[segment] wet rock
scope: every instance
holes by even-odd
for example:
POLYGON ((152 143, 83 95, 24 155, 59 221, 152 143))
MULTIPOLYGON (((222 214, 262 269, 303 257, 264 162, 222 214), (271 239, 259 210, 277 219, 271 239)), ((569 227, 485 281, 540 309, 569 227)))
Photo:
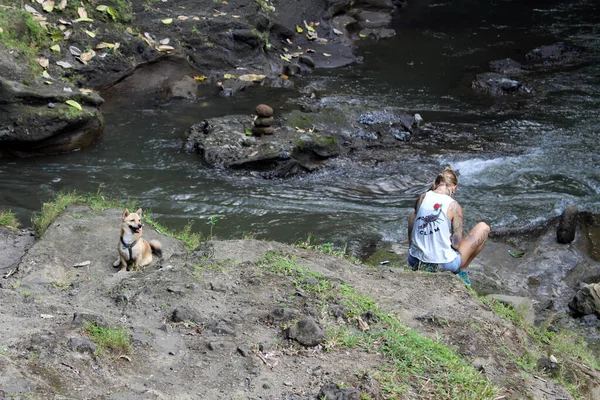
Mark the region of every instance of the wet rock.
POLYGON ((582 283, 573 299, 568 305, 575 316, 583 316, 591 314, 594 314, 600 318, 600 283, 590 284, 582 283))
POLYGON ((94 314, 84 313, 75 313, 73 318, 72 323, 76 325, 81 325, 85 322, 91 322, 95 324, 100 327, 107 327, 108 325, 102 316, 94 314))
POLYGON ((286 338, 295 340, 301 344, 307 347, 315 346, 323 342, 326 338, 326 333, 323 327, 311 317, 305 317, 294 325, 288 328, 285 333, 286 334, 286 338))
POLYGON ((526 60, 543 61, 545 66, 561 65, 574 63, 580 60, 583 49, 579 47, 561 42, 550 45, 546 45, 538 47, 526 54, 526 60))
POLYGON ((489 64, 491 70, 496 73, 509 76, 517 76, 522 74, 526 72, 526 67, 522 64, 516 61, 509 58, 506 59, 490 61, 489 64))
POLYGON ((198 94, 198 84, 193 78, 189 76, 185 76, 179 81, 173 83, 170 89, 170 96, 173 98, 179 98, 188 99, 192 100, 197 98, 198 94))
POLYGON ((25 253, 35 242, 35 237, 28 233, 31 231, 23 230, 14 230, 4 227, 0 227, 0 259, 2 262, 0 265, 0 275, 4 276, 12 269, 16 268, 22 257, 25 253))
POLYGON ((531 299, 526 298, 517 296, 513 296, 498 294, 491 294, 486 296, 486 298, 493 299, 505 305, 510 306, 522 315, 524 322, 530 325, 533 325, 535 318, 535 313, 533 305, 531 299))
POLYGON ((73 351, 76 351, 82 353, 88 353, 92 355, 96 352, 97 346, 87 338, 82 336, 76 336, 78 337, 73 337, 69 339, 67 343, 67 347, 73 351))
POLYGON ((182 306, 175 309, 172 314, 171 319, 174 322, 188 322, 201 323, 202 319, 199 313, 192 309, 187 306, 182 306))
POLYGON ((478 74, 471 85, 472 89, 489 93, 493 95, 504 95, 508 93, 513 93, 521 91, 528 93, 529 89, 523 87, 519 81, 511 79, 504 75, 492 72, 486 73, 478 74))
POLYGON ((308 67, 313 68, 317 65, 316 64, 313 58, 307 55, 302 55, 298 57, 298 62, 308 66, 308 67))
POLYGON ((322 399, 324 398, 330 400, 361 400, 361 392, 356 389, 344 388, 340 388, 334 383, 327 383, 321 387, 317 398, 322 399))
POLYGON ((256 107, 256 114, 260 117, 264 118, 268 118, 273 116, 273 109, 269 106, 265 104, 261 104, 256 107))
POLYGON ((562 214, 560 220, 557 230, 557 242, 562 244, 566 244, 570 243, 574 240, 577 229, 579 212, 576 206, 569 205, 565 209, 562 214))

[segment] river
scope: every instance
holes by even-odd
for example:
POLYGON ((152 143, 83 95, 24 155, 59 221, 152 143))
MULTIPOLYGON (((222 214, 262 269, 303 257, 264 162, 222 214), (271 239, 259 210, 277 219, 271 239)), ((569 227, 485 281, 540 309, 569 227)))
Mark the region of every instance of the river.
POLYGON ((107 123, 104 136, 89 148, 69 154, 14 160, 0 160, 0 208, 13 210, 26 226, 32 215, 61 190, 95 192, 100 189, 108 196, 124 200, 137 199, 161 223, 176 230, 192 222, 193 230, 208 234, 210 215, 219 217, 212 233, 221 239, 246 236, 290 242, 306 239, 310 234, 318 240, 340 244, 373 240, 406 240, 406 221, 414 200, 433 177, 430 173, 449 164, 460 172, 460 185, 456 198, 464 206, 467 226, 484 219, 493 227, 534 223, 559 214, 566 204, 574 204, 584 211, 600 212, 600 159, 598 150, 600 119, 600 6, 591 1, 552 2, 497 1, 413 2, 395 15, 393 24, 398 36, 377 43, 366 40, 359 46, 365 63, 334 70, 321 70, 301 79, 300 85, 316 82, 325 88, 321 94, 324 101, 353 101, 363 104, 401 107, 421 114, 427 122, 438 122, 458 131, 510 141, 524 149, 516 154, 496 155, 455 152, 439 154, 432 148, 433 158, 425 162, 417 157, 370 170, 324 170, 308 176, 282 181, 204 168, 197 156, 181 152, 185 130, 192 124, 214 116, 252 113, 255 105, 262 102, 286 109, 294 92, 278 89, 256 89, 228 98, 210 95, 196 101, 170 100, 138 93, 126 93, 108 99, 103 108, 107 123), (510 97, 497 99, 472 93, 470 83, 476 73, 489 71, 487 62, 509 56, 520 62, 536 46, 555 43, 561 39, 583 46, 594 61, 573 69, 538 75, 535 82, 545 89, 532 100, 523 101, 510 97))

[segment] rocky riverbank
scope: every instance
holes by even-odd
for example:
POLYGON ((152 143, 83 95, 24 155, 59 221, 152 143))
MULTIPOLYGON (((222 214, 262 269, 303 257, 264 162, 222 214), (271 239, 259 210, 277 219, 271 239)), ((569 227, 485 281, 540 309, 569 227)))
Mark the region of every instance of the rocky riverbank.
MULTIPOLYGON (((340 257, 285 244, 252 240, 208 241, 192 252, 180 241, 146 227, 144 238, 161 240, 165 259, 139 271, 117 273, 113 266, 119 232, 121 210, 94 211, 85 205, 70 205, 33 244, 19 245, 19 232, 3 230, 4 243, 15 243, 0 249, 1 288, 0 398, 97 398, 306 399, 323 398, 471 398, 460 383, 443 384, 426 369, 393 378, 394 356, 387 350, 387 316, 427 338, 452 349, 495 390, 479 398, 573 398, 560 382, 571 382, 582 397, 592 399, 600 394, 600 372, 589 366, 581 355, 534 339, 530 324, 535 321, 560 332, 560 323, 538 312, 549 305, 526 298, 495 296, 501 301, 521 305, 514 323, 495 314, 497 303, 477 297, 451 274, 428 274, 405 271, 403 262, 406 249, 396 244, 383 262, 372 259, 373 267, 352 263, 340 257), (95 337, 93 328, 118 331, 123 343, 110 338, 108 344, 95 337), (373 303, 354 303, 367 294, 373 303), (405 394, 389 395, 390 387, 405 394)), ((471 269, 475 289, 488 283, 490 271, 495 270, 503 295, 510 291, 515 268, 508 269, 506 243, 526 252, 522 262, 561 263, 551 255, 550 239, 524 246, 528 234, 493 238, 471 269)), ((567 319, 563 302, 556 301, 551 308, 567 319)), ((582 236, 568 250, 576 253, 582 236)), ((599 265, 588 260, 587 272, 599 265)), ((432 352, 426 358, 437 359, 440 353, 432 352)), ((432 371, 440 369, 439 360, 432 371)))

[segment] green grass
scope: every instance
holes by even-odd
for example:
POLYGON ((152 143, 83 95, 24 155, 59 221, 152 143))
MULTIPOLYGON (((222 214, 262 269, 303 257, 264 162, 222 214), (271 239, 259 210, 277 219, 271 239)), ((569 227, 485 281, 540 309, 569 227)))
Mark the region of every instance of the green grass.
POLYGON ((21 8, 16 3, 14 7, 4 5, 0 5, 0 27, 4 28, 0 36, 0 42, 8 49, 15 50, 24 57, 25 62, 30 68, 33 75, 41 71, 41 66, 37 63, 36 58, 39 52, 48 47, 51 41, 48 31, 32 18, 31 14, 21 8))
MULTIPOLYGON (((107 199, 100 191, 95 194, 79 194, 75 191, 70 192, 62 192, 58 194, 54 200, 43 204, 41 212, 35 215, 32 220, 33 227, 39 236, 43 234, 51 223, 71 204, 81 203, 88 204, 94 210, 119 209, 123 207, 118 200, 107 199)), ((135 204, 128 205, 133 208, 135 204)))
POLYGON ((379 322, 371 324, 370 329, 365 331, 346 325, 328 327, 328 339, 325 347, 331 351, 347 348, 356 348, 373 353, 382 353, 390 362, 375 371, 369 371, 369 375, 375 377, 379 382, 386 397, 390 399, 412 397, 415 391, 419 391, 419 398, 442 399, 494 399, 499 391, 466 361, 443 343, 424 337, 400 323, 396 318, 381 311, 373 299, 358 292, 351 286, 332 282, 321 275, 299 266, 293 257, 270 253, 257 263, 262 268, 272 273, 290 277, 297 288, 304 290, 309 295, 329 304, 335 303, 342 304, 349 322, 369 311, 376 316, 379 322))
MULTIPOLYGON (((529 335, 524 347, 526 351, 521 355, 517 355, 505 348, 508 358, 528 372, 546 376, 545 372, 538 369, 537 361, 543 354, 552 355, 561 360, 575 360, 585 365, 586 367, 600 371, 600 363, 578 334, 564 329, 556 331, 550 327, 553 317, 539 326, 531 326, 524 321, 522 310, 512 308, 497 301, 482 297, 478 297, 481 301, 489 305, 495 313, 523 329, 529 335)), ((566 387, 576 399, 587 397, 581 391, 578 382, 585 382, 586 377, 584 372, 571 369, 569 377, 562 373, 550 378, 566 387)), ((566 364, 561 363, 564 369, 566 364)))
POLYGON ((96 344, 97 348, 96 353, 101 355, 110 354, 127 354, 131 353, 131 342, 129 333, 125 327, 114 328, 110 328, 98 326, 95 322, 84 321, 83 328, 83 333, 90 338, 90 340, 96 344))
POLYGON ((310 233, 306 240, 298 241, 296 244, 297 247, 305 249, 309 249, 323 254, 328 255, 334 256, 340 258, 345 259, 355 264, 361 264, 360 260, 352 255, 348 255, 346 245, 342 248, 337 247, 332 243, 328 242, 319 244, 316 243, 316 239, 310 233))
POLYGON ((5 227, 15 231, 17 230, 20 224, 18 220, 17 219, 15 214, 9 210, 7 211, 0 211, 0 227, 5 227))

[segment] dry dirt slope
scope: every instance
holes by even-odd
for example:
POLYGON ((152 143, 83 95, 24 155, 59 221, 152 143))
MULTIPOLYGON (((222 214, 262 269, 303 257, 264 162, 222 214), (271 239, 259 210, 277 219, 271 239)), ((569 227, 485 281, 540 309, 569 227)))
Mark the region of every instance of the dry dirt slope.
MULTIPOLYGON (((0 399, 313 399, 325 393, 331 398, 384 398, 386 394, 375 378, 391 364, 374 345, 364 350, 343 348, 330 330, 320 346, 306 347, 284 337, 284 328, 309 315, 326 327, 356 327, 358 321, 346 319, 343 304, 316 298, 298 280, 264 267, 265 254, 274 253, 300 267, 319 274, 338 285, 344 283, 373 298, 381 309, 422 334, 452 347, 499 389, 498 398, 567 399, 570 393, 550 380, 525 372, 514 362, 527 351, 526 333, 492 312, 490 308, 476 299, 454 275, 410 273, 398 268, 372 269, 319 253, 278 243, 248 240, 211 242, 204 250, 189 255, 182 243, 146 228, 144 238, 162 240, 166 259, 141 271, 118 273, 113 269, 119 232, 120 210, 92 211, 86 206, 71 206, 51 226, 21 260, 18 273, 4 281, 0 293, 0 399), (83 333, 86 319, 100 326, 124 327, 132 342, 131 352, 97 354, 97 347, 83 333), (328 382, 348 388, 343 391, 321 391, 328 382), (88 267, 73 266, 90 260, 88 267)), ((388 398, 436 398, 428 387, 428 377, 406 377, 412 384, 406 393, 388 398)), ((588 398, 600 398, 598 374, 590 369, 587 389, 588 398)), ((564 360, 565 368, 584 368, 564 360)), ((376 321, 366 321, 376 327, 376 321)))

